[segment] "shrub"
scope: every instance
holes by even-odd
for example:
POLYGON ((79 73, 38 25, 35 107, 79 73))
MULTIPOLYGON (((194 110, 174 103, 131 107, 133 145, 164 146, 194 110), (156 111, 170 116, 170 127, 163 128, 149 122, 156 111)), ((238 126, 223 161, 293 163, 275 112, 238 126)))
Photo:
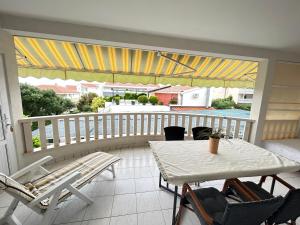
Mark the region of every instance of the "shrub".
POLYGON ((142 105, 146 105, 148 102, 148 97, 145 95, 140 95, 138 98, 138 102, 144 104, 142 105))
POLYGON ((32 136, 32 141, 34 149, 35 148, 37 148, 41 146, 40 138, 38 136, 34 136, 33 138, 32 136))
POLYGON ((98 108, 104 108, 105 106, 105 99, 104 101, 103 97, 96 97, 92 100, 91 107, 94 112, 98 112, 98 108))
POLYGON ((136 95, 138 94, 132 93, 127 93, 129 92, 125 93, 124 98, 124 99, 129 100, 136 100, 138 96, 136 95))
POLYGON ((115 96, 114 99, 115 102, 118 106, 120 103, 120 101, 121 97, 119 96, 115 96))
POLYGON ((163 102, 159 101, 158 104, 159 105, 163 105, 163 102))
POLYGON ((245 110, 250 111, 251 109, 251 104, 236 104, 235 107, 237 109, 245 110))
POLYGON ((222 99, 216 99, 212 101, 212 107, 216 108, 217 109, 229 109, 234 108, 234 107, 236 104, 233 100, 232 96, 229 96, 229 97, 222 99))
POLYGON ((149 101, 152 105, 156 105, 158 102, 158 98, 155 96, 151 96, 149 97, 149 101))
POLYGON ((177 104, 178 102, 179 101, 175 98, 172 98, 169 102, 169 104, 177 104))
POLYGON ((92 100, 96 97, 98 97, 98 95, 94 93, 87 93, 89 94, 85 94, 81 96, 78 103, 77 102, 77 107, 80 112, 88 112, 92 111, 91 104, 92 104, 92 100))

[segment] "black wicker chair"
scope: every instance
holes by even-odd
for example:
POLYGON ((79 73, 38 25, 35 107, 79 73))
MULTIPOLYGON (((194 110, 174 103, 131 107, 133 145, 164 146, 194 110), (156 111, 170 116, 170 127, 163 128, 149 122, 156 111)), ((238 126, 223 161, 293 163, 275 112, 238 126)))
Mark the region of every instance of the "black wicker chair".
MULTIPOLYGON (((267 176, 263 176, 260 181, 259 184, 249 181, 242 182, 238 181, 243 188, 255 198, 263 200, 274 198, 272 193, 274 189, 274 181, 278 181, 289 189, 288 193, 286 195, 283 200, 283 202, 279 209, 271 216, 268 218, 267 223, 269 225, 286 223, 287 224, 296 225, 296 221, 300 214, 300 189, 296 189, 292 186, 277 176, 273 175, 273 184, 270 192, 269 192, 262 188, 262 185, 265 180, 267 176)), ((226 184, 229 186, 229 189, 225 190, 226 188, 223 190, 228 194, 232 194, 239 198, 243 201, 249 201, 249 198, 242 193, 242 192, 238 190, 230 184, 226 184)), ((226 181, 229 183, 231 181, 226 181)))
POLYGON ((170 127, 165 127, 164 129, 165 137, 166 141, 173 141, 180 140, 184 140, 185 127, 184 129, 184 127, 174 126, 168 126, 170 127))
POLYGON ((210 135, 212 134, 212 128, 206 127, 194 127, 193 129, 192 127, 193 139, 196 140, 208 140, 210 135))
POLYGON ((183 188, 182 197, 179 210, 177 216, 176 225, 180 225, 181 216, 185 207, 195 212, 199 220, 202 225, 260 225, 268 218, 279 208, 282 203, 283 199, 282 197, 278 197, 260 201, 245 202, 239 203, 230 203, 226 201, 225 195, 214 188, 204 188, 193 191, 188 184, 184 184, 183 188))

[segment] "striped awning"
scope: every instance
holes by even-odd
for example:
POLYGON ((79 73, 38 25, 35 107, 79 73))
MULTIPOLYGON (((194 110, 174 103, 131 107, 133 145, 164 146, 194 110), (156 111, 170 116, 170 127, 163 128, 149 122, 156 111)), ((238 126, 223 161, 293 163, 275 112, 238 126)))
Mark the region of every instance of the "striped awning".
POLYGON ((154 51, 139 49, 133 49, 80 43, 76 43, 63 41, 16 36, 14 37, 17 61, 19 68, 19 76, 41 76, 53 78, 59 78, 81 80, 110 81, 115 82, 150 83, 177 84, 197 86, 219 86, 252 87, 257 75, 258 63, 254 61, 250 61, 193 55, 154 51))

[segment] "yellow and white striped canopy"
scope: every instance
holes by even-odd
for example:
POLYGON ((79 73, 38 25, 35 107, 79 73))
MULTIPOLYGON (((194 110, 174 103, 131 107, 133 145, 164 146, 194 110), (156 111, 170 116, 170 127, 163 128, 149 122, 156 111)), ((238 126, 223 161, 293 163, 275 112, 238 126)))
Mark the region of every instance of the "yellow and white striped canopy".
POLYGON ((161 52, 139 49, 134 49, 78 43, 54 40, 15 36, 14 39, 16 50, 17 63, 18 63, 20 76, 41 76, 53 78, 55 77, 67 79, 84 80, 142 83, 152 83, 175 84, 198 86, 219 86, 242 87, 251 87, 256 79, 257 73, 258 63, 253 61, 247 61, 232 59, 199 56, 166 52, 161 52))

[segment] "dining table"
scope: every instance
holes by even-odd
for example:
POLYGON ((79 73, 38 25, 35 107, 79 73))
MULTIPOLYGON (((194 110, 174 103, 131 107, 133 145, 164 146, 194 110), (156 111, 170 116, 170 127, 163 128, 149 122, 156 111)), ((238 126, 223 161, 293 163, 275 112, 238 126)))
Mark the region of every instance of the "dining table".
POLYGON ((177 197, 181 195, 178 192, 178 187, 186 183, 199 183, 208 181, 248 177, 264 176, 269 175, 274 175, 286 172, 294 172, 300 170, 300 163, 275 154, 261 147, 240 139, 221 139, 219 145, 217 154, 210 153, 209 148, 209 140, 196 140, 174 141, 149 141, 150 146, 154 157, 160 172, 160 175, 167 184, 167 186, 159 184, 160 188, 171 192, 174 194, 172 218, 172 225, 176 224, 176 213, 177 197), (174 185, 173 189, 169 188, 169 184, 174 185))

